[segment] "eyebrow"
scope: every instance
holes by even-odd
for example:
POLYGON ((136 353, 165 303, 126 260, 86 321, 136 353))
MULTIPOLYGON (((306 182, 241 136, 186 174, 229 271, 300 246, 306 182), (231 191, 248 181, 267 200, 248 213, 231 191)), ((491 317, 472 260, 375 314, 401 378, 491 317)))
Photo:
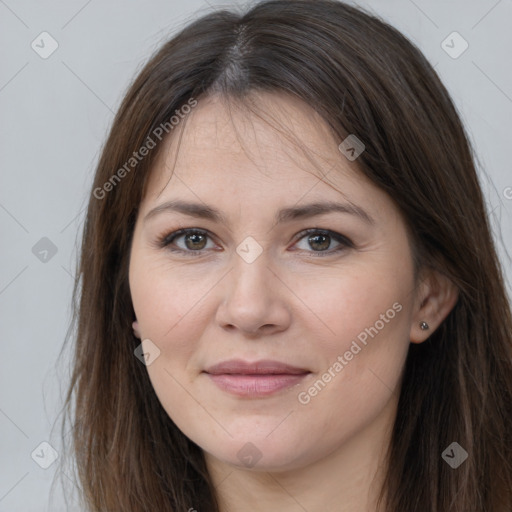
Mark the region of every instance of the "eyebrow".
MULTIPOLYGON (((369 224, 374 225, 375 221, 367 212, 360 207, 352 203, 341 203, 329 202, 315 202, 307 205, 288 207, 280 210, 276 215, 274 219, 274 223, 282 223, 300 219, 312 217, 334 212, 350 214, 359 218, 369 224)), ((163 212, 178 212, 192 217, 210 220, 214 222, 221 223, 228 226, 227 218, 218 210, 210 206, 199 203, 193 203, 180 200, 171 200, 155 207, 145 216, 144 221, 145 222, 163 212)))

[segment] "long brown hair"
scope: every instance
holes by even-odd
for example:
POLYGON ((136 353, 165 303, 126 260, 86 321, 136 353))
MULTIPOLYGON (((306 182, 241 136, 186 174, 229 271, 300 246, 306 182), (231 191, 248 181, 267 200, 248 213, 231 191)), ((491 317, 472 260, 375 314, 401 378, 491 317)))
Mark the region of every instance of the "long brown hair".
POLYGON ((357 134, 367 148, 357 161, 362 172, 393 199, 407 220, 418 268, 432 267, 448 276, 459 289, 459 300, 449 315, 425 343, 410 346, 389 454, 389 466, 381 496, 388 512, 510 512, 512 508, 512 317, 475 167, 475 156, 449 94, 421 52, 394 28, 362 10, 334 0, 273 0, 257 3, 246 14, 221 10, 204 15, 181 30, 150 59, 128 90, 116 116, 99 161, 88 206, 74 296, 76 333, 73 372, 67 396, 63 429, 71 428, 74 466, 87 511, 147 511, 218 510, 215 492, 201 450, 178 429, 159 403, 144 366, 133 354, 139 342, 130 328, 134 315, 128 284, 128 269, 132 232, 149 174, 162 147, 160 143, 135 165, 125 165, 154 132, 192 98, 198 101, 215 91, 228 100, 242 100, 252 91, 284 91, 304 101, 320 114, 340 142, 349 134, 357 134), (466 461, 454 470, 442 459, 442 452, 455 440, 469 453, 466 461))

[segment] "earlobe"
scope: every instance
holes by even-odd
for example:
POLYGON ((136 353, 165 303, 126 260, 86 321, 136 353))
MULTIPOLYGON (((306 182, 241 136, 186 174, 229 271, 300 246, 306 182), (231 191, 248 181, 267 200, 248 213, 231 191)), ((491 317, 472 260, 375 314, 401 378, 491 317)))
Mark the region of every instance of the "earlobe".
POLYGON ((455 284, 446 276, 437 271, 431 270, 429 274, 420 287, 421 291, 418 298, 420 302, 416 307, 412 320, 410 335, 410 339, 411 343, 421 343, 428 339, 430 335, 434 332, 449 314, 458 300, 459 292, 455 284))
POLYGON ((141 336, 140 335, 139 326, 137 321, 135 321, 132 323, 133 333, 134 331, 134 336, 140 339, 141 336))

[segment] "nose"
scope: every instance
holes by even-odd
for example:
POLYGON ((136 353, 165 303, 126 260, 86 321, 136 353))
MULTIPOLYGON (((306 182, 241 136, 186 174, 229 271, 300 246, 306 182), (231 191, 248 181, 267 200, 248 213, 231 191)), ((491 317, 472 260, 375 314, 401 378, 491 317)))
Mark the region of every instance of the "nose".
POLYGON ((279 271, 271 268, 264 253, 250 264, 236 256, 233 270, 226 275, 222 289, 223 297, 217 310, 216 319, 218 325, 227 330, 238 330, 247 336, 254 337, 276 333, 287 329, 291 321, 290 300, 291 291, 283 284, 283 276, 279 276, 279 271))

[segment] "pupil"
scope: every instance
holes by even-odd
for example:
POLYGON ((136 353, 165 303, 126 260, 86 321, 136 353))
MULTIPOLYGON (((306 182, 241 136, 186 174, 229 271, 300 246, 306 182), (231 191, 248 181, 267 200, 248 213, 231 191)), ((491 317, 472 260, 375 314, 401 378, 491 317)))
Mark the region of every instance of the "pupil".
POLYGON ((189 249, 200 249, 204 248, 205 244, 205 236, 201 234, 195 233, 191 233, 193 234, 188 234, 186 237, 186 244, 189 249), (195 245, 198 241, 200 246, 196 245, 195 245), (192 245, 188 243, 191 241, 192 245), (202 244, 201 246, 201 242, 203 242, 202 244))
MULTIPOLYGON (((317 246, 316 248, 322 250, 326 250, 329 246, 329 238, 331 238, 327 235, 320 234, 318 235, 314 235, 309 237, 309 240, 308 240, 310 244, 313 244, 317 243, 319 239, 323 239, 323 244, 321 241, 319 247, 317 246)), ((315 249, 314 245, 311 246, 315 249)))

